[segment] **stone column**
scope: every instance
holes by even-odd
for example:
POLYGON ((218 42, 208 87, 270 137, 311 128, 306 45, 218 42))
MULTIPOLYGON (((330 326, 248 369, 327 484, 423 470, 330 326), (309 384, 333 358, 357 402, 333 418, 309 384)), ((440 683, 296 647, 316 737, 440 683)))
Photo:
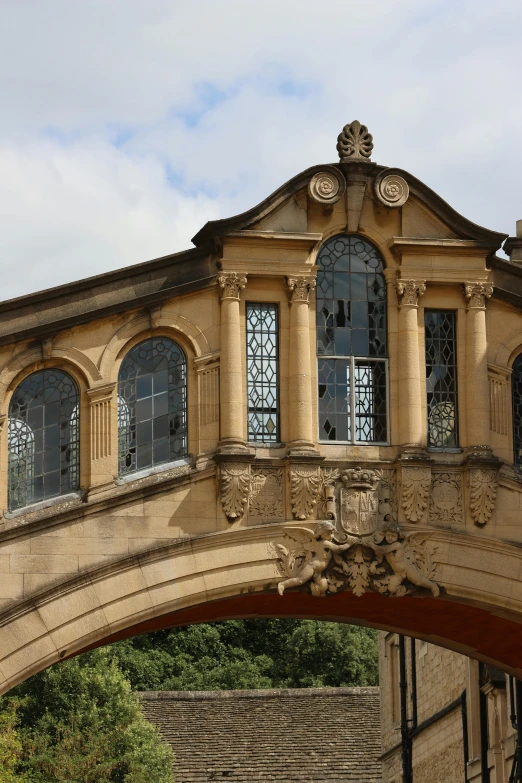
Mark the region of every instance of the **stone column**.
POLYGON ((289 362, 289 413, 288 430, 289 434, 288 455, 303 455, 316 453, 314 442, 312 407, 312 385, 309 316, 309 295, 316 285, 315 279, 303 276, 286 278, 290 302, 290 324, 289 337, 290 341, 289 362))
POLYGON ((398 392, 399 414, 399 444, 411 447, 422 447, 422 414, 419 346, 418 315, 418 299, 426 290, 426 281, 398 279, 395 284, 399 306, 398 351, 398 392))
POLYGON ((474 282, 468 282, 463 284, 464 295, 467 301, 465 354, 466 358, 466 420, 467 424, 466 443, 468 447, 480 446, 489 451, 490 412, 489 407, 489 389, 487 363, 486 311, 486 299, 491 297, 493 290, 492 283, 474 282))
POLYGON ((246 413, 243 396, 242 348, 240 322, 240 303, 241 291, 245 288, 247 279, 246 275, 233 272, 221 274, 218 279, 222 292, 221 302, 220 361, 220 451, 233 452, 246 450, 244 434, 245 430, 246 413))
MULTIPOLYGON (((114 482, 114 477, 118 475, 118 442, 117 401, 115 393, 117 383, 109 383, 87 390, 90 414, 89 419, 90 441, 90 471, 89 496, 101 493, 113 486, 114 482)), ((88 457, 85 440, 80 437, 81 458, 86 460, 88 457)))

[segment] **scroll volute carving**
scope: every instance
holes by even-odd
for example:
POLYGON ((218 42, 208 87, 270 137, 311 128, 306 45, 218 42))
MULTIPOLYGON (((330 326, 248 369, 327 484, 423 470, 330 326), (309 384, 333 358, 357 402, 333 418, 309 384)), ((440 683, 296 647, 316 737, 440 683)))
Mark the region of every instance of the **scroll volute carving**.
POLYGON ((469 471, 469 507, 471 516, 475 524, 482 527, 491 519, 495 508, 498 488, 498 471, 479 467, 472 467, 469 471))
POLYGON ((250 490, 250 464, 239 462, 226 462, 221 464, 220 469, 220 490, 221 502, 226 516, 229 522, 233 522, 237 521, 243 517, 250 490))
POLYGON ((300 520, 310 519, 314 518, 321 485, 321 477, 320 468, 314 465, 292 465, 290 471, 290 496, 292 511, 294 518, 300 520))
POLYGON ((411 466, 402 468, 402 492, 401 499, 402 509, 405 518, 408 522, 415 523, 419 522, 424 519, 426 511, 428 507, 431 479, 431 469, 428 467, 423 467, 411 466))

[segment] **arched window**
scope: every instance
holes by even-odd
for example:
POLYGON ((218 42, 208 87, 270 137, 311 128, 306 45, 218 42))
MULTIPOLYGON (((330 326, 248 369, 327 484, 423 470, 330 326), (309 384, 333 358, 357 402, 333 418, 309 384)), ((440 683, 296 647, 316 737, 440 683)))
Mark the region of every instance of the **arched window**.
POLYGON ((8 502, 11 511, 40 501, 77 490, 79 482, 79 394, 75 381, 66 373, 57 369, 47 369, 29 375, 16 389, 10 404, 8 422, 8 502))
POLYGON ((512 404, 514 459, 514 464, 520 468, 522 465, 522 353, 515 360, 512 367, 512 404))
POLYGON ((119 457, 119 474, 124 475, 187 456, 186 357, 180 346, 168 338, 154 337, 138 344, 125 356, 120 369, 118 389, 119 457))
POLYGON ((373 246, 358 236, 337 235, 324 243, 317 257, 318 267, 316 297, 319 413, 319 441, 361 443, 384 443, 388 441, 387 422, 387 360, 386 287, 381 256, 373 246))

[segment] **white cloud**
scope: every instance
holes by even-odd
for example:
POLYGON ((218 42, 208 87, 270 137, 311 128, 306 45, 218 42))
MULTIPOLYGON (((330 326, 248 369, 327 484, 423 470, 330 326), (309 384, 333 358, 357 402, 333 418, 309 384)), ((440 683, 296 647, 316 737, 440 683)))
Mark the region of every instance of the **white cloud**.
POLYGON ((313 164, 335 160, 335 140, 343 124, 357 117, 374 133, 376 161, 410 170, 473 221, 508 233, 522 214, 520 199, 522 112, 517 103, 521 59, 518 32, 522 11, 510 1, 464 0, 457 4, 441 0, 372 0, 364 3, 347 0, 195 0, 191 3, 174 0, 27 0, 17 3, 0 0, 0 80, 3 110, 0 131, 0 262, 2 299, 182 249, 206 220, 248 209, 291 176, 313 164))

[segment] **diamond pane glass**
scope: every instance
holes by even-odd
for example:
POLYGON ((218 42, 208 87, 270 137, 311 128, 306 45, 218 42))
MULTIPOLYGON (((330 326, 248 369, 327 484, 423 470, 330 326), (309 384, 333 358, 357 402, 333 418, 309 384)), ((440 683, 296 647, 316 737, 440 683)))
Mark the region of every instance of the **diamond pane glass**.
POLYGON ((14 510, 50 498, 77 491, 79 483, 79 395, 76 383, 67 373, 57 369, 47 369, 28 376, 15 390, 9 407, 8 436, 9 509, 14 510))
POLYGON ((381 256, 371 244, 357 236, 338 235, 328 240, 322 247, 317 258, 318 271, 316 292, 317 346, 319 381, 319 423, 321 440, 361 442, 387 442, 387 336, 386 287, 381 256))
POLYGON ((248 437, 249 441, 278 442, 279 437, 278 388, 278 333, 277 306, 272 304, 247 303, 246 307, 248 416, 248 437))
POLYGON ((522 353, 514 361, 512 369, 512 391, 513 413, 513 431, 514 453, 514 462, 517 467, 522 467, 522 353))
POLYGON ((428 446, 438 448, 453 448, 458 447, 457 375, 456 354, 456 317, 453 311, 427 311, 425 315, 426 386, 427 392, 428 433, 428 446))
POLYGON ((124 359, 120 369, 118 387, 118 418, 119 474, 124 475, 187 456, 186 356, 178 344, 168 338, 154 337, 135 346, 124 359))

